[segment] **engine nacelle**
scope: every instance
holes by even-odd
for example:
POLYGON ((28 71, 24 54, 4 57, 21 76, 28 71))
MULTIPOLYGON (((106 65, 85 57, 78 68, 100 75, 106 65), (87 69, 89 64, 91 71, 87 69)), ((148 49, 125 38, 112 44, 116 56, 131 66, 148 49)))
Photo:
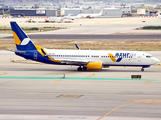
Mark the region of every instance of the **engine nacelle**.
POLYGON ((91 62, 87 64, 87 69, 92 70, 101 70, 102 68, 102 62, 91 62))

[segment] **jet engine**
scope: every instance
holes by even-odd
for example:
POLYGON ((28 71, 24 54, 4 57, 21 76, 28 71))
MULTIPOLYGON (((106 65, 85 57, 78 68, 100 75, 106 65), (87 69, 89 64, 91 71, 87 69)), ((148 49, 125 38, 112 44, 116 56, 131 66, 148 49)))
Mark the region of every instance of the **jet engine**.
POLYGON ((87 64, 87 69, 92 70, 101 70, 102 68, 102 62, 91 62, 87 64))

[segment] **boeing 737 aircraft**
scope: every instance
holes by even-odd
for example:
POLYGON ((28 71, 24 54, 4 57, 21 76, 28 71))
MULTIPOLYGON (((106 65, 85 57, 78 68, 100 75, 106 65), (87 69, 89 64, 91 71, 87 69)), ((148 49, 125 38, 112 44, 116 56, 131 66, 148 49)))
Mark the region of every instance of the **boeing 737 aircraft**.
POLYGON ((82 13, 77 15, 81 15, 79 16, 86 18, 98 17, 102 16, 103 12, 103 9, 100 13, 96 14, 84 14, 82 13))
POLYGON ((13 33, 14 38, 17 49, 17 50, 14 51, 16 55, 23 57, 26 59, 30 59, 36 61, 45 63, 49 64, 66 65, 72 65, 79 66, 77 70, 79 71, 86 70, 101 70, 102 68, 106 68, 110 66, 137 66, 142 67, 141 71, 144 71, 144 68, 151 67, 149 66, 159 62, 159 60, 151 55, 143 52, 133 51, 115 51, 95 50, 62 50, 48 49, 35 45, 31 40, 23 31, 18 25, 16 22, 10 22, 13 33))

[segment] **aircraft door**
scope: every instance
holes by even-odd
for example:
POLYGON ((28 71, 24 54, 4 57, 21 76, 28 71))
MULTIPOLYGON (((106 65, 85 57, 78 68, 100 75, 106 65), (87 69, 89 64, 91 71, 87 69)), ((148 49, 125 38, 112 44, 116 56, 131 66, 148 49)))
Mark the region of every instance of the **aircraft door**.
POLYGON ((33 56, 34 60, 37 60, 37 52, 34 52, 33 56))
POLYGON ((141 55, 138 55, 138 62, 141 62, 141 55))

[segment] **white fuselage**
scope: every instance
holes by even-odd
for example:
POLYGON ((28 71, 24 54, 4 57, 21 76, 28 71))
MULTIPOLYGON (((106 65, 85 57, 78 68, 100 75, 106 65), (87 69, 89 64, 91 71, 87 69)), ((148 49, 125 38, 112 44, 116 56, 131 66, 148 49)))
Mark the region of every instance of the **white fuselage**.
POLYGON ((75 64, 78 60, 78 64, 80 64, 81 62, 82 65, 87 63, 90 62, 102 62, 103 65, 114 66, 148 66, 155 64, 160 61, 158 59, 154 57, 149 54, 143 52, 133 51, 114 51, 96 50, 51 50, 45 49, 46 52, 55 60, 66 61, 70 64, 74 63, 75 64))

